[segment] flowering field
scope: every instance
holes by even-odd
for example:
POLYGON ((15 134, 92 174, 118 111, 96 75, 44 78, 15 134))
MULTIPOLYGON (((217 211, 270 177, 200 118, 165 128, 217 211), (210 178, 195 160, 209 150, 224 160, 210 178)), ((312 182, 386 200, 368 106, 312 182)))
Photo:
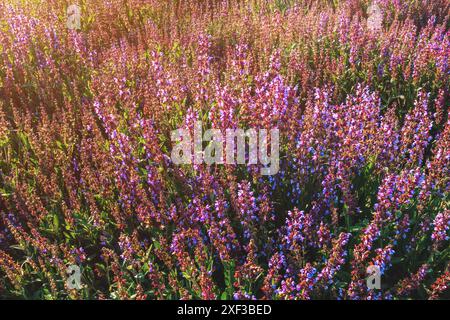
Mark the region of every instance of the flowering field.
POLYGON ((0 298, 54 299, 450 299, 450 123, 449 112, 450 2, 446 0, 242 0, 238 1, 190 0, 8 0, 0 2, 0 298), (175 164, 171 158, 173 129, 192 130, 195 122, 202 121, 203 129, 279 129, 279 171, 272 175, 261 175, 260 165, 230 164, 175 164), (77 4, 81 24, 70 27, 67 7, 77 4), (378 286, 371 287, 368 278, 378 276, 378 286), (79 272, 75 288, 71 281, 79 272))

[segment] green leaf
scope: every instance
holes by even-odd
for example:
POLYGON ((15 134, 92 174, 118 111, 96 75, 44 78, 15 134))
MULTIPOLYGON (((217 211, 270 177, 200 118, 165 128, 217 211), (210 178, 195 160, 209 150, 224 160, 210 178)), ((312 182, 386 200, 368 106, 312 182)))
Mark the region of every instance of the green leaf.
POLYGON ((53 227, 54 231, 58 231, 60 226, 60 223, 59 218, 57 214, 54 214, 53 217, 53 227))

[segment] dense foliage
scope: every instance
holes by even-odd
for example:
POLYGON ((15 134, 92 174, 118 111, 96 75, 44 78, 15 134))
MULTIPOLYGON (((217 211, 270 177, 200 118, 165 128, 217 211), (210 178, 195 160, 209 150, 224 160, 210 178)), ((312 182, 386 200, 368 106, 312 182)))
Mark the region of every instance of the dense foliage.
POLYGON ((66 25, 66 8, 73 2, 61 0, 8 0, 0 2, 0 298, 91 299, 363 299, 448 298, 450 281, 449 248, 450 205, 449 32, 450 4, 448 0, 375 0, 382 14, 375 19, 367 14, 370 1, 252 0, 245 1, 81 0, 81 30, 69 30, 66 25), (174 165, 170 158, 172 129, 191 128, 195 120, 202 120, 205 128, 280 128, 280 173, 263 177, 254 165, 174 165), (382 270, 381 290, 369 290, 366 285, 366 268, 374 264, 382 270), (74 263, 81 268, 83 289, 68 289, 66 268, 74 263))

